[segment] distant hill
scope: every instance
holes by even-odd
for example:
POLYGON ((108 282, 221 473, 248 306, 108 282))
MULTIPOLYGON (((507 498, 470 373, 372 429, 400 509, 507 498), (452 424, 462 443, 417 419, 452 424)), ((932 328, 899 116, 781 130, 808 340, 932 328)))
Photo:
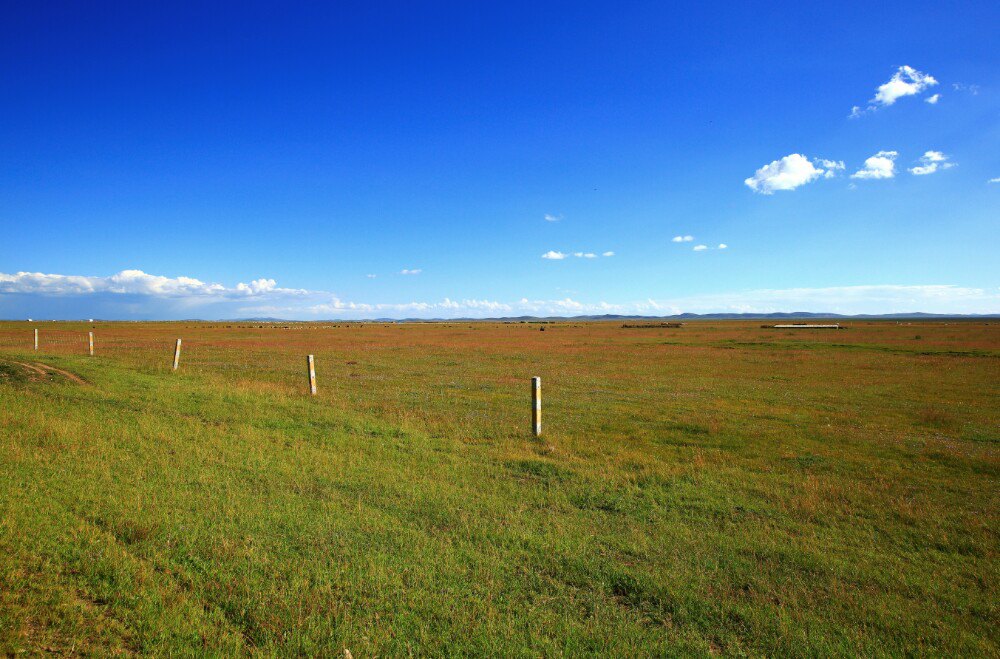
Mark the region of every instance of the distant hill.
MULTIPOLYGON (((310 322, 375 322, 390 323, 463 322, 544 322, 645 320, 649 321, 718 320, 755 320, 838 319, 873 320, 929 319, 938 320, 952 319, 962 320, 1000 319, 1000 314, 938 314, 919 312, 884 314, 865 314, 849 315, 833 313, 793 312, 776 312, 772 313, 709 313, 705 314, 687 313, 662 316, 609 314, 599 315, 558 316, 525 316, 478 318, 465 317, 459 318, 406 318, 402 319, 384 318, 351 320, 341 319, 326 319, 310 322)), ((276 318, 240 318, 228 322, 302 322, 276 318)))

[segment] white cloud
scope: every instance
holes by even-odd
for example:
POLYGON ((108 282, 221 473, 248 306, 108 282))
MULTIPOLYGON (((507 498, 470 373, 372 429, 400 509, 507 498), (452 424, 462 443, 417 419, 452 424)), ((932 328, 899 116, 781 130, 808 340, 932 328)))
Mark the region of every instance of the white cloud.
POLYGON ((1000 183, 1000 177, 996 177, 988 180, 988 183, 1000 183))
POLYGON ((401 275, 418 275, 422 273, 422 269, 402 269, 400 272, 401 275))
POLYGON ((866 159, 863 168, 851 175, 852 179, 882 179, 893 178, 895 174, 895 160, 898 156, 898 152, 894 151, 881 151, 866 159))
POLYGON ((602 256, 606 257, 610 257, 615 256, 615 252, 613 251, 606 251, 602 253, 602 256))
POLYGON ((744 183, 752 190, 759 193, 769 195, 778 190, 793 190, 820 177, 831 178, 839 171, 844 169, 844 162, 821 159, 813 161, 801 154, 793 153, 759 168, 752 177, 745 179, 744 183))
POLYGON ((111 276, 101 277, 19 272, 15 274, 0 273, 0 294, 77 295, 95 293, 106 293, 120 295, 139 295, 163 298, 242 298, 259 296, 271 293, 286 295, 297 295, 307 293, 299 289, 278 288, 274 279, 256 279, 249 284, 239 283, 231 289, 219 284, 205 283, 197 279, 182 276, 174 278, 147 274, 140 270, 125 270, 111 276))
POLYGON ((700 245, 696 245, 693 249, 693 251, 703 251, 708 249, 707 245, 702 244, 698 244, 700 245))
POLYGON ((947 169, 956 165, 948 161, 950 157, 938 151, 927 151, 919 160, 920 164, 907 170, 914 175, 925 175, 933 173, 941 169, 947 169))
POLYGON ((276 281, 273 279, 257 279, 248 284, 239 283, 236 288, 237 291, 249 295, 256 295, 274 290, 276 287, 276 281))
POLYGON ((904 65, 899 67, 889 80, 877 88, 875 95, 864 109, 858 106, 853 106, 850 117, 856 118, 879 109, 893 105, 900 98, 916 95, 939 83, 933 76, 921 72, 909 66, 904 65))
POLYGON ((542 259, 557 260, 561 260, 566 258, 567 256, 566 254, 558 251, 550 250, 542 255, 542 259))
POLYGON ((672 242, 680 243, 685 242, 692 242, 694 239, 694 237, 690 235, 678 235, 672 238, 672 242))
POLYGON ((544 220, 548 222, 557 222, 561 220, 562 216, 545 213, 544 216, 544 220))
POLYGON ((373 279, 377 277, 377 275, 375 274, 367 274, 366 277, 370 279, 373 279))
POLYGON ((937 104, 941 97, 940 92, 930 96, 924 99, 926 103, 933 104, 937 104))
POLYGON ((728 245, 724 243, 720 243, 717 248, 718 249, 723 250, 728 248, 728 245))
POLYGON ((836 161, 824 159, 818 159, 813 162, 827 169, 823 172, 823 177, 827 179, 834 178, 838 172, 844 171, 846 167, 844 161, 836 161))
POLYGON ((572 256, 579 258, 587 258, 589 259, 596 258, 597 255, 594 253, 586 252, 574 252, 572 256))

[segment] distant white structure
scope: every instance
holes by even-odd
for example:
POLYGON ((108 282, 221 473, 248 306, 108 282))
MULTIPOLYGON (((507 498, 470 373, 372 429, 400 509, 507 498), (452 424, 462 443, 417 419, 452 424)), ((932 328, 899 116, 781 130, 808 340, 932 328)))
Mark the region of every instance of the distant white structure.
POLYGON ((28 317, 27 322, 33 322, 33 319, 29 318, 28 317))

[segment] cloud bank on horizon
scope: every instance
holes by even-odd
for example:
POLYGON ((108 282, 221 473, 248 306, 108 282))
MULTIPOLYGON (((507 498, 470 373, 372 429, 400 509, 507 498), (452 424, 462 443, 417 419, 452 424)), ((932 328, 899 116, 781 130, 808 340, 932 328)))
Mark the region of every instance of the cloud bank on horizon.
MULTIPOLYGON (((476 299, 374 303, 342 300, 332 292, 279 287, 273 279, 262 278, 228 287, 190 277, 168 277, 148 274, 139 270, 127 270, 106 277, 21 272, 12 274, 0 273, 0 319, 61 319, 95 317, 109 320, 190 318, 217 319, 264 316, 303 320, 329 319, 494 317, 517 315, 561 316, 611 314, 671 315, 681 313, 767 313, 800 311, 850 314, 927 312, 932 313, 1000 313, 1000 291, 952 285, 874 285, 778 289, 758 289, 629 302, 583 301, 568 298, 542 300, 524 297, 511 301, 476 299)), ((713 249, 726 249, 724 243, 713 249)))

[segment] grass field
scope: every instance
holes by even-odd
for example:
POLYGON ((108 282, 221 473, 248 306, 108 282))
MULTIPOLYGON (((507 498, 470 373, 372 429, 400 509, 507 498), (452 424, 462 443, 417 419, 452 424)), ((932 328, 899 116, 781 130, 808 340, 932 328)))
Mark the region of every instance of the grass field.
POLYGON ((1000 655, 1000 486, 1000 323, 854 323, 843 331, 763 330, 758 323, 690 323, 680 328, 623 328, 619 323, 554 324, 144 324, 0 323, 0 653, 312 654, 395 655, 677 655, 1000 655), (531 438, 529 378, 543 381, 544 435, 531 438), (308 396, 305 354, 316 354, 319 395, 308 396), (184 338, 180 371, 170 372, 173 340, 184 338), (86 331, 96 334, 96 357, 86 356, 86 331), (39 352, 31 350, 33 327, 41 328, 39 352))

